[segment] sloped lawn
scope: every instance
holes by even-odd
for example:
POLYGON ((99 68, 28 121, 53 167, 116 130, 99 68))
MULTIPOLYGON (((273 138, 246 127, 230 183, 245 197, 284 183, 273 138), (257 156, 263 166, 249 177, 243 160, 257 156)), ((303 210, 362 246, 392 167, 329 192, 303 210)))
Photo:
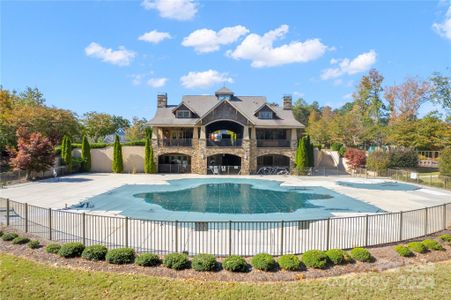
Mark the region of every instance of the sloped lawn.
POLYGON ((259 283, 217 282, 209 282, 185 279, 170 279, 160 277, 77 270, 68 268, 49 266, 0 252, 0 294, 2 299, 187 299, 296 299, 329 298, 344 299, 348 298, 369 299, 380 298, 427 299, 446 299, 451 288, 451 261, 440 263, 406 267, 400 270, 394 270, 378 273, 371 273, 351 275, 333 278, 309 280, 301 279, 297 282, 259 283))

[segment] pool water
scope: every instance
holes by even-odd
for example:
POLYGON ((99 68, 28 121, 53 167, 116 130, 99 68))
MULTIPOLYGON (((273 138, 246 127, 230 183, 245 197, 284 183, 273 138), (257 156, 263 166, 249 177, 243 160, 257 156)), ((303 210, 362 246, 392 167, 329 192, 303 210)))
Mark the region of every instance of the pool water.
POLYGON ((104 211, 130 217, 145 219, 162 220, 197 221, 259 221, 301 220, 327 218, 332 216, 336 213, 364 213, 381 212, 379 208, 364 202, 322 187, 293 187, 283 186, 280 181, 238 178, 203 178, 201 179, 190 179, 168 180, 167 184, 143 185, 125 185, 105 193, 93 197, 79 204, 73 206, 69 209, 88 211, 104 211))
POLYGON ((386 181, 378 182, 380 181, 370 182, 364 182, 342 181, 337 181, 337 184, 343 186, 362 189, 379 190, 402 191, 410 191, 417 190, 420 188, 416 186, 415 185, 402 183, 391 181, 386 181))

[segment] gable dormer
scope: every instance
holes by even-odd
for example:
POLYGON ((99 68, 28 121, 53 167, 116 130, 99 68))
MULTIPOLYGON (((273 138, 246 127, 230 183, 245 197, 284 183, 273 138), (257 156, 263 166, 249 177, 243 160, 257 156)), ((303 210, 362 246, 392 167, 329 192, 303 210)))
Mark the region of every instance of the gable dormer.
POLYGON ((176 107, 173 111, 173 114, 174 112, 176 118, 198 118, 198 115, 195 113, 188 107, 183 103, 182 103, 176 107))
POLYGON ((259 119, 269 119, 267 120, 275 119, 279 119, 274 109, 273 109, 269 106, 271 105, 265 104, 258 109, 254 115, 259 119))
POLYGON ((232 100, 233 96, 234 96, 234 92, 229 89, 225 87, 223 87, 215 92, 215 95, 219 101, 221 101, 228 100, 228 101, 232 100))

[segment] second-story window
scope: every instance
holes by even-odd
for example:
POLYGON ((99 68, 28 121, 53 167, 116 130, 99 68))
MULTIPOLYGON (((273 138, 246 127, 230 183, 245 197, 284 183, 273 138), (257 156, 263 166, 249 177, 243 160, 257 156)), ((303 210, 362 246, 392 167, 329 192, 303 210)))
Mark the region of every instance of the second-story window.
POLYGON ((179 118, 190 118, 191 116, 191 114, 189 110, 178 110, 176 113, 176 117, 179 118))
POLYGON ((273 117, 273 112, 269 111, 260 111, 259 114, 259 118, 262 119, 272 119, 273 117))

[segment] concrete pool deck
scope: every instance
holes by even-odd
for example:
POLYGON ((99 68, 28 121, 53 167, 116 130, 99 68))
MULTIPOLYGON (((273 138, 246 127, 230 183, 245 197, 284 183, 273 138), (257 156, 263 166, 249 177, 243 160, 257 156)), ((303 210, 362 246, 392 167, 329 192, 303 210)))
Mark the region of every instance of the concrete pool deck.
MULTIPOLYGON (((46 180, 8 186, 0 191, 0 198, 8 198, 15 201, 48 208, 59 209, 76 204, 84 200, 127 184, 166 184, 168 180, 192 178, 213 178, 213 175, 178 174, 166 175, 130 174, 87 173, 46 180)), ((291 186, 320 186, 373 205, 388 212, 395 212, 416 209, 443 204, 451 201, 451 192, 445 190, 429 187, 422 187, 418 190, 410 191, 385 191, 361 189, 337 185, 337 181, 345 180, 374 182, 381 179, 366 179, 347 176, 266 176, 258 176, 238 176, 240 178, 275 180, 283 182, 282 185, 291 186)), ((346 216, 351 213, 336 213, 335 216, 346 216)), ((99 212, 99 214, 116 214, 119 212, 99 212)), ((232 177, 236 178, 237 176, 219 176, 223 178, 232 177)))

